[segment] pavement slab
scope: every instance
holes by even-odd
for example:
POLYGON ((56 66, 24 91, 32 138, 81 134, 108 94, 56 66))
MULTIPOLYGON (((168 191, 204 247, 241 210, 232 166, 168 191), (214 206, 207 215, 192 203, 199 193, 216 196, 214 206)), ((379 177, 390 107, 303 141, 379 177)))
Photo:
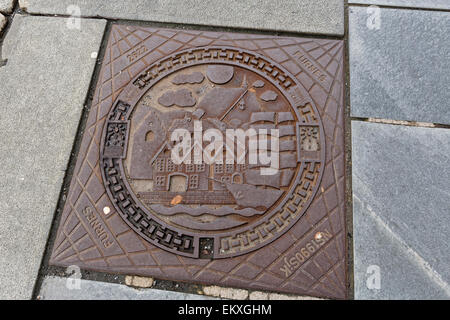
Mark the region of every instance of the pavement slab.
POLYGON ((33 17, 16 15, 3 45, 2 58, 7 60, 6 65, 0 68, 0 102, 2 106, 0 156, 2 165, 0 169, 2 202, 0 210, 0 282, 3 286, 0 290, 0 299, 30 299, 40 265, 74 139, 96 61, 90 56, 99 49, 105 26, 105 20, 82 20, 81 29, 68 29, 66 18, 33 17))
POLYGON ((78 284, 78 280, 53 276, 47 276, 44 280, 39 295, 41 300, 215 300, 216 298, 200 295, 171 291, 147 288, 144 289, 140 288, 139 289, 119 284, 80 279, 78 284))
POLYGON ((448 266, 450 262, 448 236, 450 229, 449 203, 450 197, 450 172, 447 167, 450 162, 450 130, 446 129, 402 126, 353 121, 352 126, 352 180, 353 190, 355 290, 355 297, 359 299, 448 299, 450 295, 450 274, 448 266), (367 268, 372 265, 379 266, 381 274, 381 289, 367 289, 366 282, 368 277, 367 268))
POLYGON ((325 297, 346 298, 345 200, 343 113, 344 107, 343 57, 344 43, 340 40, 274 36, 255 34, 143 27, 138 25, 113 24, 66 202, 63 209, 50 263, 59 266, 77 265, 81 268, 105 272, 130 274, 197 283, 325 297), (219 133, 233 125, 237 128, 278 128, 285 139, 280 146, 280 166, 278 172, 265 177, 246 160, 244 164, 174 163, 167 148, 173 127, 193 130, 192 125, 198 123, 205 128, 220 128, 219 133), (271 189, 255 187, 271 185, 271 189))
POLYGON ((0 0, 0 12, 3 13, 11 13, 13 9, 14 3, 14 1, 12 0, 0 0))
POLYGON ((28 12, 36 14, 76 14, 78 6, 81 16, 98 16, 107 18, 136 20, 226 27, 298 32, 304 33, 338 35, 344 35, 344 0, 304 0, 300 1, 292 0, 285 1, 255 0, 246 1, 234 0, 225 1, 205 0, 180 1, 176 0, 134 0, 116 1, 104 0, 100 1, 78 0, 20 0, 20 6, 28 12))
POLYGON ((348 0, 349 4, 356 4, 379 5, 388 6, 403 7, 415 8, 436 9, 450 9, 450 1, 446 0, 348 0))
POLYGON ((446 89, 450 86, 450 26, 450 12, 423 11, 400 9, 380 9, 380 19, 379 30, 367 21, 375 13, 368 13, 364 7, 350 7, 349 23, 350 68, 351 88, 351 115, 355 117, 366 117, 450 124, 450 91, 446 89))

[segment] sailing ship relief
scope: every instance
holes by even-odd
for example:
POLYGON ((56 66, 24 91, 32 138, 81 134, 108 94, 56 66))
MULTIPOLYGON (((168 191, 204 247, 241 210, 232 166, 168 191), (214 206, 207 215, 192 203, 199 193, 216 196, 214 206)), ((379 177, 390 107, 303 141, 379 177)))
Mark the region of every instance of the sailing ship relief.
MULTIPOLYGON (((246 224, 264 214, 284 197, 292 185, 300 161, 298 157, 300 146, 296 138, 309 139, 311 151, 318 147, 317 133, 299 133, 295 115, 286 99, 273 84, 257 74, 238 67, 218 64, 205 66, 196 66, 177 72, 159 82, 139 102, 131 117, 130 141, 124 165, 131 188, 146 207, 168 223, 190 229, 212 231, 228 229, 246 224), (193 139, 196 121, 201 121, 203 131, 217 129, 225 135, 226 129, 259 130, 266 129, 268 133, 268 154, 278 157, 276 173, 267 175, 261 173, 261 168, 266 167, 270 168, 271 164, 249 163, 248 138, 245 144, 245 161, 229 163, 225 160, 228 144, 223 147, 223 163, 193 163, 193 151, 191 163, 176 164, 171 155, 175 144, 170 137, 177 128, 187 130, 193 139), (274 128, 278 133, 277 150, 273 150, 270 134, 274 128)), ((211 142, 202 142, 203 149, 211 142)), ((233 146, 232 150, 237 150, 238 146, 233 146)))

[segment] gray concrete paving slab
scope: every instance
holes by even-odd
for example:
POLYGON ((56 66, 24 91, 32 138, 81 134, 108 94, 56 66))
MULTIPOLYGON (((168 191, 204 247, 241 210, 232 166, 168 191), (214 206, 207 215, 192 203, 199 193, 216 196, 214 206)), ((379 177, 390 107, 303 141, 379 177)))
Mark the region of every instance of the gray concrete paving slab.
POLYGON ((119 284, 80 279, 78 284, 75 279, 62 278, 62 277, 49 276, 44 279, 40 292, 40 299, 45 300, 210 300, 216 298, 200 295, 192 294, 148 288, 142 289, 138 289, 119 284))
POLYGON ((351 93, 351 115, 357 117, 369 117, 450 124, 450 53, 450 12, 442 12, 396 9, 381 9, 379 29, 374 28, 376 25, 367 22, 373 13, 368 13, 364 7, 350 7, 349 26, 351 93))
POLYGON ((434 281, 433 273, 428 273, 429 265, 415 255, 407 245, 395 235, 366 203, 353 196, 354 225, 358 226, 354 230, 354 277, 355 299, 385 300, 394 299, 410 300, 415 299, 449 299, 448 291, 434 281), (374 275, 373 266, 379 267, 380 282, 378 289, 372 279, 374 275))
POLYGON ((450 263, 448 236, 450 229, 449 205, 450 201, 450 167, 450 129, 412 127, 352 121, 352 183, 353 191, 355 287, 356 298, 396 299, 431 298, 450 299, 450 271, 448 267, 450 263), (381 273, 381 290, 371 290, 366 287, 367 269, 371 265, 379 265, 381 273))
POLYGON ((103 0, 99 1, 79 0, 20 0, 20 6, 30 13, 41 14, 72 14, 77 13, 77 6, 80 10, 78 14, 84 16, 99 16, 108 18, 138 20, 173 23, 178 23, 213 26, 299 32, 317 34, 344 35, 344 0, 289 0, 285 1, 277 0, 230 0, 226 1, 204 0, 181 1, 175 0, 125 0, 119 1, 103 0))
POLYGON ((377 5, 403 7, 417 8, 438 9, 450 9, 450 0, 349 0, 349 4, 362 4, 377 5))
POLYGON ((2 195, 0 203, 0 299, 29 299, 31 295, 42 257, 80 117, 96 61, 91 54, 98 51, 105 28, 105 20, 83 20, 80 29, 69 28, 66 18, 32 17, 16 15, 3 44, 2 58, 7 60, 7 64, 0 68, 0 102, 1 106, 0 131, 2 138, 0 142, 0 194, 2 195))

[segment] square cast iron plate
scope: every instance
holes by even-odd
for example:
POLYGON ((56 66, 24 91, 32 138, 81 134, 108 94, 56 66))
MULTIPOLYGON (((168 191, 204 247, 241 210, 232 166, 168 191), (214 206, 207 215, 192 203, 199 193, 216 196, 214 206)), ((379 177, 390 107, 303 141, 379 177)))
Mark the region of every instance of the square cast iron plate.
POLYGON ((77 265, 82 268, 113 273, 134 274, 165 279, 333 298, 347 298, 345 218, 343 41, 336 40, 180 30, 113 25, 101 71, 51 257, 51 264, 60 266, 77 265), (192 133, 194 124, 201 121, 204 129, 213 128, 223 132, 228 128, 280 129, 279 173, 264 177, 259 170, 264 164, 174 164, 169 158, 171 147, 169 135, 176 128, 184 128, 192 133))

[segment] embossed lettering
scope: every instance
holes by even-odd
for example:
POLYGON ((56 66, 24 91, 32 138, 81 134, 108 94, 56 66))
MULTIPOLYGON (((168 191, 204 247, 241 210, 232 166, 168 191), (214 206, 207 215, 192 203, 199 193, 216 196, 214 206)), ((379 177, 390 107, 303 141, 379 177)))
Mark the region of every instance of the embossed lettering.
POLYGON ((101 223, 95 215, 93 211, 90 207, 87 207, 82 211, 84 215, 100 241, 103 245, 106 248, 111 247, 112 243, 109 239, 106 231, 101 223))
POLYGON ((294 55, 298 60, 301 64, 302 64, 315 76, 323 83, 326 79, 326 75, 315 66, 311 61, 311 60, 306 57, 299 51, 298 51, 294 53, 294 55))
POLYGON ((293 257, 289 258, 285 257, 284 260, 284 265, 280 269, 281 272, 284 272, 285 277, 289 277, 292 273, 298 269, 304 261, 310 257, 333 236, 331 234, 326 228, 325 231, 319 232, 315 235, 320 235, 316 239, 312 239, 296 252, 293 257))
POLYGON ((136 60, 139 56, 148 51, 147 47, 144 46, 146 45, 142 45, 135 50, 129 54, 128 53, 127 57, 130 63, 136 60))

